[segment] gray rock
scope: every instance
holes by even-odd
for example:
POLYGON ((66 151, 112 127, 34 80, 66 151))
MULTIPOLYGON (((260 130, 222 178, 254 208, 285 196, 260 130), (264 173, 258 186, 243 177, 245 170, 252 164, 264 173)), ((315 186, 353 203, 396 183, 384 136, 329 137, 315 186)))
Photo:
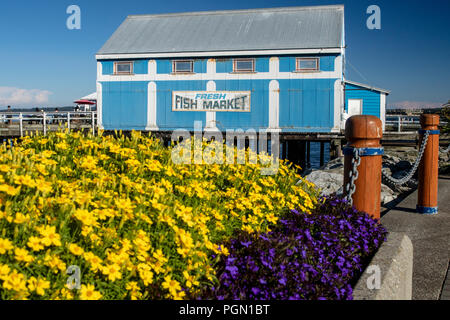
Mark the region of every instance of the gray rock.
POLYGON ((398 193, 394 192, 392 189, 387 186, 383 184, 381 186, 381 204, 383 205, 388 203, 394 200, 398 197, 398 193))
POLYGON ((304 177, 309 181, 315 184, 317 188, 321 189, 322 195, 329 195, 333 193, 338 193, 342 194, 343 174, 329 172, 321 170, 311 172, 308 176, 304 177))

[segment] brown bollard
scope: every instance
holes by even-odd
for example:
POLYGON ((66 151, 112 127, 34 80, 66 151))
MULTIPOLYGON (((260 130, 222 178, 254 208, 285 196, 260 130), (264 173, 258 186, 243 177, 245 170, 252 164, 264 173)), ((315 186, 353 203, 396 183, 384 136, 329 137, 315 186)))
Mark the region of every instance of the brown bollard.
POLYGON ((382 156, 384 151, 380 143, 382 136, 382 123, 380 119, 374 116, 366 115, 357 115, 349 118, 346 123, 345 130, 345 135, 348 142, 344 149, 344 193, 346 197, 349 191, 346 187, 350 180, 349 175, 353 168, 352 160, 354 157, 355 148, 358 153, 360 158, 360 163, 357 169, 358 173, 358 177, 354 182, 356 189, 352 196, 353 204, 358 211, 362 211, 367 213, 375 219, 380 219, 381 187, 381 176, 382 156))
POLYGON ((438 168, 439 146, 439 132, 438 128, 439 122, 439 116, 432 114, 421 114, 420 120, 422 129, 418 131, 420 135, 419 142, 420 147, 424 138, 424 134, 428 131, 428 137, 427 144, 420 163, 419 169, 418 200, 416 209, 418 213, 427 214, 438 214, 438 168))

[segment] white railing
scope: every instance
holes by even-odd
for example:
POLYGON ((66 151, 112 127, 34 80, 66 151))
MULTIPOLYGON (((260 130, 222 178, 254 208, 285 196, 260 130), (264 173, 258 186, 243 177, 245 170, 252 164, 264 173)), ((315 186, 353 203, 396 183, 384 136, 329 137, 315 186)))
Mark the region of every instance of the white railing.
POLYGON ((6 112, 0 113, 0 130, 4 131, 19 130, 20 136, 23 136, 25 132, 30 131, 42 130, 45 136, 49 130, 53 131, 66 126, 69 130, 74 129, 85 129, 89 128, 92 130, 92 134, 95 135, 95 130, 97 127, 97 111, 76 111, 70 112, 62 111, 60 112, 6 112))
MULTIPOLYGON (((420 121, 420 115, 386 115, 386 122, 385 120, 386 127, 386 131, 392 133, 415 133, 421 128, 420 121)), ((440 125, 444 126, 447 123, 441 119, 440 125)))
POLYGON ((400 133, 400 132, 411 133, 416 132, 420 127, 420 125, 419 116, 399 115, 386 115, 386 131, 394 131, 400 133), (404 129, 408 129, 411 131, 404 131, 404 129))

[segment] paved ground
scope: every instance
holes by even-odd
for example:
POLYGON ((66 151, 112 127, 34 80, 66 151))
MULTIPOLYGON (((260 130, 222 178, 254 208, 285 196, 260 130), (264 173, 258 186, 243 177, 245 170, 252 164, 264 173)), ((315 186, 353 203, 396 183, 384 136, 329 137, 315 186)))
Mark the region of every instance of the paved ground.
POLYGON ((447 274, 443 288, 441 293, 440 300, 450 300, 450 272, 448 268, 447 273, 447 274))
POLYGON ((450 242, 450 177, 440 177, 439 182, 439 190, 438 201, 439 211, 437 215, 423 215, 416 213, 415 209, 417 200, 417 191, 413 192, 394 208, 386 213, 381 220, 384 226, 390 231, 404 232, 409 236, 412 241, 414 249, 413 276, 413 300, 429 300, 450 299, 450 281, 448 273, 450 242))

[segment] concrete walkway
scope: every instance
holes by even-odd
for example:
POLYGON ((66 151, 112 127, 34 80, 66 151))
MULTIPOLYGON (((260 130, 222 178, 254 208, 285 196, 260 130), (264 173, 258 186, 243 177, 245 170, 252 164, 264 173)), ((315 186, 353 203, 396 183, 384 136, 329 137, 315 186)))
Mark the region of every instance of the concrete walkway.
POLYGON ((424 215, 416 213, 417 191, 413 192, 395 207, 386 213, 381 219, 382 224, 386 227, 388 231, 399 232, 405 232, 412 241, 414 249, 413 274, 413 291, 412 296, 414 300, 434 300, 445 299, 450 286, 449 281, 446 277, 449 264, 450 250, 450 177, 442 177, 439 178, 438 204, 439 210, 438 215, 424 215))

